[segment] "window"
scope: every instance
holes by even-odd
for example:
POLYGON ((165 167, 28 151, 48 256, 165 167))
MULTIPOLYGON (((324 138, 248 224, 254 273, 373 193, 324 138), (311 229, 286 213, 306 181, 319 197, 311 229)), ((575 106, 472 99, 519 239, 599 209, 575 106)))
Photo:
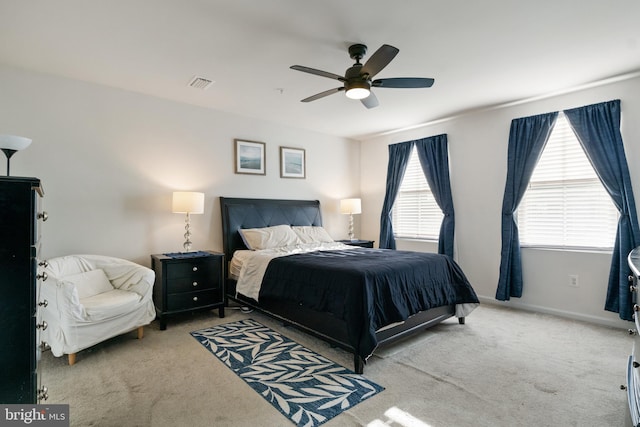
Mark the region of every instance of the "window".
POLYGON ((517 219, 521 246, 528 246, 581 249, 611 249, 614 243, 619 213, 602 185, 571 128, 564 114, 560 112, 549 139, 534 171, 528 188, 517 210, 517 219))
POLYGON ((392 212, 392 225, 395 238, 438 240, 443 214, 436 202, 428 184, 419 161, 417 151, 414 146, 392 212))

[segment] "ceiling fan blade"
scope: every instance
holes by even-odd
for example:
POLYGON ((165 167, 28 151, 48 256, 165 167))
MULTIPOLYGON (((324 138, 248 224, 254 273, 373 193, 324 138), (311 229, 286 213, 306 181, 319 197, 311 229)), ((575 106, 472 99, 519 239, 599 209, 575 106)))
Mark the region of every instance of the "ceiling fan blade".
POLYGON ((362 104, 367 108, 369 109, 377 107, 379 103, 377 98, 373 92, 370 92, 370 94, 368 97, 361 99, 362 104))
POLYGON ((329 78, 334 79, 345 82, 345 77, 336 74, 308 67, 298 65, 294 65, 289 68, 295 70, 300 71, 316 75, 329 78))
POLYGON ((383 45, 375 52, 371 56, 361 69, 361 74, 368 74, 370 79, 378 73, 390 63, 398 53, 399 49, 389 45, 383 45))
POLYGON ((434 79, 430 78, 388 78, 375 80, 370 84, 374 87, 401 88, 426 88, 431 87, 434 83, 434 79))
POLYGON ((339 87, 337 88, 331 89, 317 94, 301 100, 301 102, 310 102, 327 96, 338 92, 346 89, 343 87, 339 87))

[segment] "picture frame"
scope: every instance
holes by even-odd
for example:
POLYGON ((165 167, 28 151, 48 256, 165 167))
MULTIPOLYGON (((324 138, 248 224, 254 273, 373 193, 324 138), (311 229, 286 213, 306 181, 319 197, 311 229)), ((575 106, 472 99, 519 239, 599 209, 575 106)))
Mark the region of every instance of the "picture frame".
POLYGON ((234 139, 235 169, 235 174, 266 175, 266 163, 265 152, 266 144, 263 142, 238 139, 234 139))
POLYGON ((306 179, 306 154, 304 149, 291 147, 286 147, 280 146, 280 174, 281 178, 291 178, 306 179))

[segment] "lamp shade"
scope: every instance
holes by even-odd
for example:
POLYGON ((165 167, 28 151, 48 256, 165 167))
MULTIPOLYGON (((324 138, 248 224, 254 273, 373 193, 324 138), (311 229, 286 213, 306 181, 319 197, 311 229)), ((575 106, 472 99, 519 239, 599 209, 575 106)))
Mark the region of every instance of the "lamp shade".
POLYGON ((340 212, 343 214, 361 214, 361 198, 352 198, 350 199, 342 199, 340 202, 340 212))
POLYGON ((173 192, 172 209, 172 213, 178 213, 201 214, 204 212, 204 193, 196 192, 173 192))
POLYGON ((19 136, 11 135, 0 135, 0 149, 5 149, 18 151, 27 148, 31 144, 32 140, 28 138, 19 136))

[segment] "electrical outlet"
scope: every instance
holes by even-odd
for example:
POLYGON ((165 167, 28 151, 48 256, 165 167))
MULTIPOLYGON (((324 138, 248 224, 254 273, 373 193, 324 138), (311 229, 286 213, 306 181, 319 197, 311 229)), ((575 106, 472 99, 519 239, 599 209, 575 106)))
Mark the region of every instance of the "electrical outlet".
POLYGON ((571 287, 579 287, 578 276, 579 275, 569 275, 569 281, 568 285, 571 287))

